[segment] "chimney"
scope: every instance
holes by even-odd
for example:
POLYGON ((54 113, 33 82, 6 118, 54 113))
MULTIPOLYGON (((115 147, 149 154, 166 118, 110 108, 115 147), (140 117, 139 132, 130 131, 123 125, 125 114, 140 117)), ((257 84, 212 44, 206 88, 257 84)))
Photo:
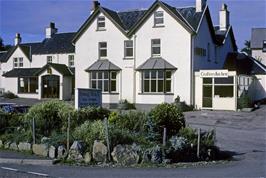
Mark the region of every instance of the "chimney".
POLYGON ((204 9, 206 5, 206 1, 208 0, 196 0, 196 12, 202 12, 204 9))
POLYGON ((55 28, 55 23, 54 22, 50 22, 49 28, 48 26, 46 29, 46 38, 51 38, 56 32, 57 34, 57 28, 55 28))
POLYGON ((100 6, 100 2, 96 1, 92 1, 91 14, 95 11, 94 10, 100 6))
POLYGON ((219 18, 220 30, 224 31, 227 30, 228 26, 229 28, 230 22, 230 13, 227 8, 227 5, 226 4, 222 4, 222 8, 219 13, 219 18))
POLYGON ((14 44, 15 46, 20 44, 22 40, 20 34, 21 33, 16 33, 15 39, 14 40, 14 44))

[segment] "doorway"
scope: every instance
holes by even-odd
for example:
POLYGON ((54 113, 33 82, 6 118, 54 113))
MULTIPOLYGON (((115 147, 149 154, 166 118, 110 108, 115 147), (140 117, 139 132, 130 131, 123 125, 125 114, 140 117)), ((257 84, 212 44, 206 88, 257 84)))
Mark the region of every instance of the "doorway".
POLYGON ((212 82, 212 78, 203 78, 203 94, 202 107, 207 108, 212 108, 213 106, 213 95, 212 82))
POLYGON ((44 75, 46 76, 42 76, 42 98, 59 98, 59 93, 60 87, 59 85, 60 81, 60 77, 55 75, 44 75))

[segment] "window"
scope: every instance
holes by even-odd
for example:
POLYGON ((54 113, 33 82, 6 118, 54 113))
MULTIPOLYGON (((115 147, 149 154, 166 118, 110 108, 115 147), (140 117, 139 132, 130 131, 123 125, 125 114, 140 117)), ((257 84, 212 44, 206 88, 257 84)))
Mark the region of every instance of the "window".
POLYGON ((195 50, 195 54, 199 56, 206 56, 206 49, 198 47, 196 47, 195 50))
POLYGON ((107 56, 107 43, 105 42, 99 42, 99 58, 106 58, 107 56))
POLYGON ((172 72, 171 71, 157 70, 146 70, 142 72, 142 92, 145 93, 164 93, 171 92, 171 76, 172 72))
POLYGON ((151 53, 152 57, 156 56, 160 56, 161 54, 161 43, 160 39, 152 39, 151 42, 151 53))
POLYGON ((69 55, 68 58, 68 66, 70 67, 74 67, 74 55, 69 55))
POLYGON ((266 52, 266 40, 264 40, 263 43, 263 52, 266 52))
POLYGON ((164 16, 163 11, 158 11, 154 13, 154 24, 155 28, 157 26, 163 26, 164 22, 164 18, 163 14, 164 16))
POLYGON ((92 71, 94 72, 90 72, 90 84, 91 88, 100 89, 104 92, 115 92, 117 91, 116 82, 117 72, 113 71, 92 71))
POLYGON ((13 61, 13 67, 15 68, 19 68, 23 67, 23 58, 14 58, 13 61))
POLYGON ((51 56, 47 56, 47 63, 52 63, 53 61, 52 62, 53 57, 51 56))
POLYGON ((38 78, 36 77, 25 77, 23 78, 19 78, 18 83, 19 83, 18 86, 18 92, 21 93, 37 93, 38 87, 38 78))
POLYGON ((131 40, 127 40, 129 41, 125 41, 124 46, 125 54, 125 58, 128 57, 133 57, 133 41, 131 40))
POLYGON ((214 95, 221 97, 233 97, 234 95, 234 79, 233 77, 230 77, 226 78, 214 78, 214 95))
POLYGON ((104 30, 105 28, 105 17, 103 16, 99 16, 97 20, 97 30, 104 30))

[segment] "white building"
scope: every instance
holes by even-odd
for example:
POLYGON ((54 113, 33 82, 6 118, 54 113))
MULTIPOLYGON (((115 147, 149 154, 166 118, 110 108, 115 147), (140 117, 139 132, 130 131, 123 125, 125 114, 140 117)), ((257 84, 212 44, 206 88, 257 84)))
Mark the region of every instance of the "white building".
POLYGON ((14 46, 9 51, 0 53, 0 62, 1 67, 0 74, 1 74, 0 81, 0 87, 5 91, 10 91, 16 94, 20 97, 32 98, 36 98, 40 99, 45 98, 57 98, 67 100, 71 99, 74 89, 74 62, 75 48, 71 42, 75 33, 58 33, 54 23, 50 23, 50 27, 46 28, 45 38, 42 42, 34 43, 22 43, 22 39, 19 33, 16 34, 14 46))
POLYGON ((266 65, 266 28, 253 28, 251 34, 251 38, 250 45, 252 57, 253 57, 259 61, 263 64, 266 65))

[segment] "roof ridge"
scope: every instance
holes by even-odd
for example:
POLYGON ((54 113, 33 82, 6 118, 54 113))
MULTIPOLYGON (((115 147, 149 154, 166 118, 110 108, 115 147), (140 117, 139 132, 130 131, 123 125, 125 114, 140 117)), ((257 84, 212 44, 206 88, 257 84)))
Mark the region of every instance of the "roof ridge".
POLYGON ((119 11, 116 12, 119 13, 123 13, 132 12, 141 11, 145 11, 149 9, 145 8, 141 8, 139 9, 131 9, 119 11))

